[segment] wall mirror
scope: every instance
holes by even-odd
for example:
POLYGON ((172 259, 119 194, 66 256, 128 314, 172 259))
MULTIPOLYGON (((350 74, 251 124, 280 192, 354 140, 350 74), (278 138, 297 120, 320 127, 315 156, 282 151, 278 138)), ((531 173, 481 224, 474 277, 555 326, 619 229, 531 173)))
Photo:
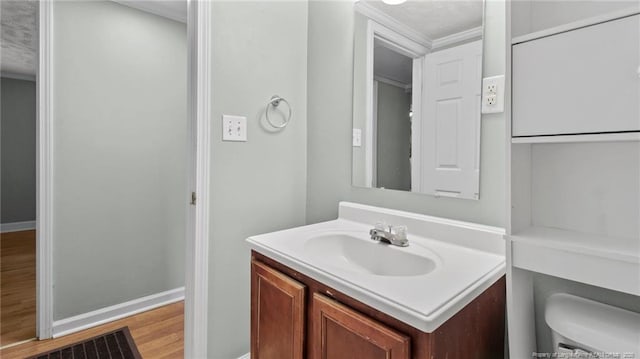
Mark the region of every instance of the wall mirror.
POLYGON ((360 0, 355 3, 354 45, 352 181, 354 186, 408 191, 438 196, 471 199, 479 199, 479 178, 484 4, 482 0, 457 1, 441 0, 410 0, 396 4, 388 4, 402 0, 360 0))

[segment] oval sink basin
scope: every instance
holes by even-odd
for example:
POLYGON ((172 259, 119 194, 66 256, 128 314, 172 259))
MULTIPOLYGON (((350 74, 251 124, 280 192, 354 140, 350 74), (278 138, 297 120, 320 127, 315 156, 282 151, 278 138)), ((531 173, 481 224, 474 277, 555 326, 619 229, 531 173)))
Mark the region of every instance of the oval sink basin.
POLYGON ((390 245, 372 241, 368 241, 345 234, 333 234, 313 237, 307 240, 304 247, 309 254, 326 264, 346 270, 381 276, 417 276, 426 274, 434 270, 436 266, 435 262, 431 259, 401 250, 390 245))

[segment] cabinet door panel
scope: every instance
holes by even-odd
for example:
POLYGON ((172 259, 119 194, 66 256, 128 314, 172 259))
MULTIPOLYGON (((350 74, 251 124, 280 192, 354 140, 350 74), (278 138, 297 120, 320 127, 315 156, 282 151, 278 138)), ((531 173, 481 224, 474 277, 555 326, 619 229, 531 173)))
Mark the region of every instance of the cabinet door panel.
POLYGON ((251 282, 251 359, 302 359, 304 350, 305 286, 258 261, 252 261, 251 282))
POLYGON ((640 95, 640 82, 638 78, 638 67, 640 63, 640 15, 636 15, 513 45, 513 105, 513 136, 525 136, 590 133, 640 130, 640 107, 637 102, 640 95))
POLYGON ((312 334, 310 338, 311 350, 311 359, 410 359, 410 338, 387 327, 335 301, 316 293, 313 297, 313 321, 312 334))

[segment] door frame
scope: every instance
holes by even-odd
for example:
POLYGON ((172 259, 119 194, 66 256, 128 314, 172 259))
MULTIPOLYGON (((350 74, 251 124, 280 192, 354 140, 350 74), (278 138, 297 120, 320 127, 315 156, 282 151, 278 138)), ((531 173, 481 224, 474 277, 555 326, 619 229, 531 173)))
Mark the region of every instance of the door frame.
MULTIPOLYGON (((187 36, 188 40, 188 78, 187 86, 188 96, 187 111, 189 132, 188 167, 188 193, 194 192, 198 195, 196 205, 187 204, 185 291, 185 329, 184 348, 185 358, 207 358, 208 263, 209 219, 210 214, 209 197, 211 135, 210 137, 212 73, 211 38, 211 3, 207 1, 188 0, 187 36)), ((53 320, 53 223, 54 216, 53 209, 54 194, 53 190, 54 150, 53 126, 55 119, 53 113, 53 75, 52 71, 54 26, 53 19, 54 0, 38 0, 38 61, 36 79, 38 108, 37 112, 36 221, 36 333, 39 339, 52 338, 53 320)))
POLYGON ((53 255, 52 251, 53 223, 53 131, 52 84, 53 76, 52 72, 53 14, 53 1, 41 0, 38 3, 38 62, 36 75, 37 99, 37 117, 36 184, 36 333, 39 339, 51 338, 53 326, 53 255))
POLYGON ((187 236, 185 282, 185 307, 184 358, 207 358, 207 343, 208 277, 210 205, 210 168, 212 101, 212 56, 211 45, 212 5, 210 1, 188 0, 188 16, 187 20, 188 46, 188 114, 191 138, 190 145, 189 183, 195 195, 195 205, 189 204, 187 220, 187 236))
MULTIPOLYGON (((375 128, 377 115, 375 107, 377 102, 374 68, 374 58, 375 40, 379 41, 389 49, 413 59, 412 74, 412 103, 413 107, 412 128, 412 133, 420 133, 421 112, 420 101, 423 89, 422 78, 424 56, 430 52, 430 48, 411 39, 373 20, 367 19, 366 55, 365 122, 365 187, 377 187, 376 149, 374 147, 377 135, 375 128)), ((418 173, 415 166, 419 162, 415 155, 422 143, 416 136, 412 136, 412 155, 411 159, 412 177, 412 191, 418 191, 419 188, 414 187, 415 179, 418 173)))

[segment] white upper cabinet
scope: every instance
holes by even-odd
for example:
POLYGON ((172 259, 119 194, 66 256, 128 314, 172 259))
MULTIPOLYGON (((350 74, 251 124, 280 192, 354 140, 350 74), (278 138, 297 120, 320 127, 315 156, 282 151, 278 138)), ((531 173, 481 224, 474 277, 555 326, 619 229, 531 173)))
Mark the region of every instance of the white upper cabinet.
POLYGON ((532 136, 601 133, 640 131, 640 15, 635 15, 515 44, 512 49, 513 99, 513 136, 532 136))

